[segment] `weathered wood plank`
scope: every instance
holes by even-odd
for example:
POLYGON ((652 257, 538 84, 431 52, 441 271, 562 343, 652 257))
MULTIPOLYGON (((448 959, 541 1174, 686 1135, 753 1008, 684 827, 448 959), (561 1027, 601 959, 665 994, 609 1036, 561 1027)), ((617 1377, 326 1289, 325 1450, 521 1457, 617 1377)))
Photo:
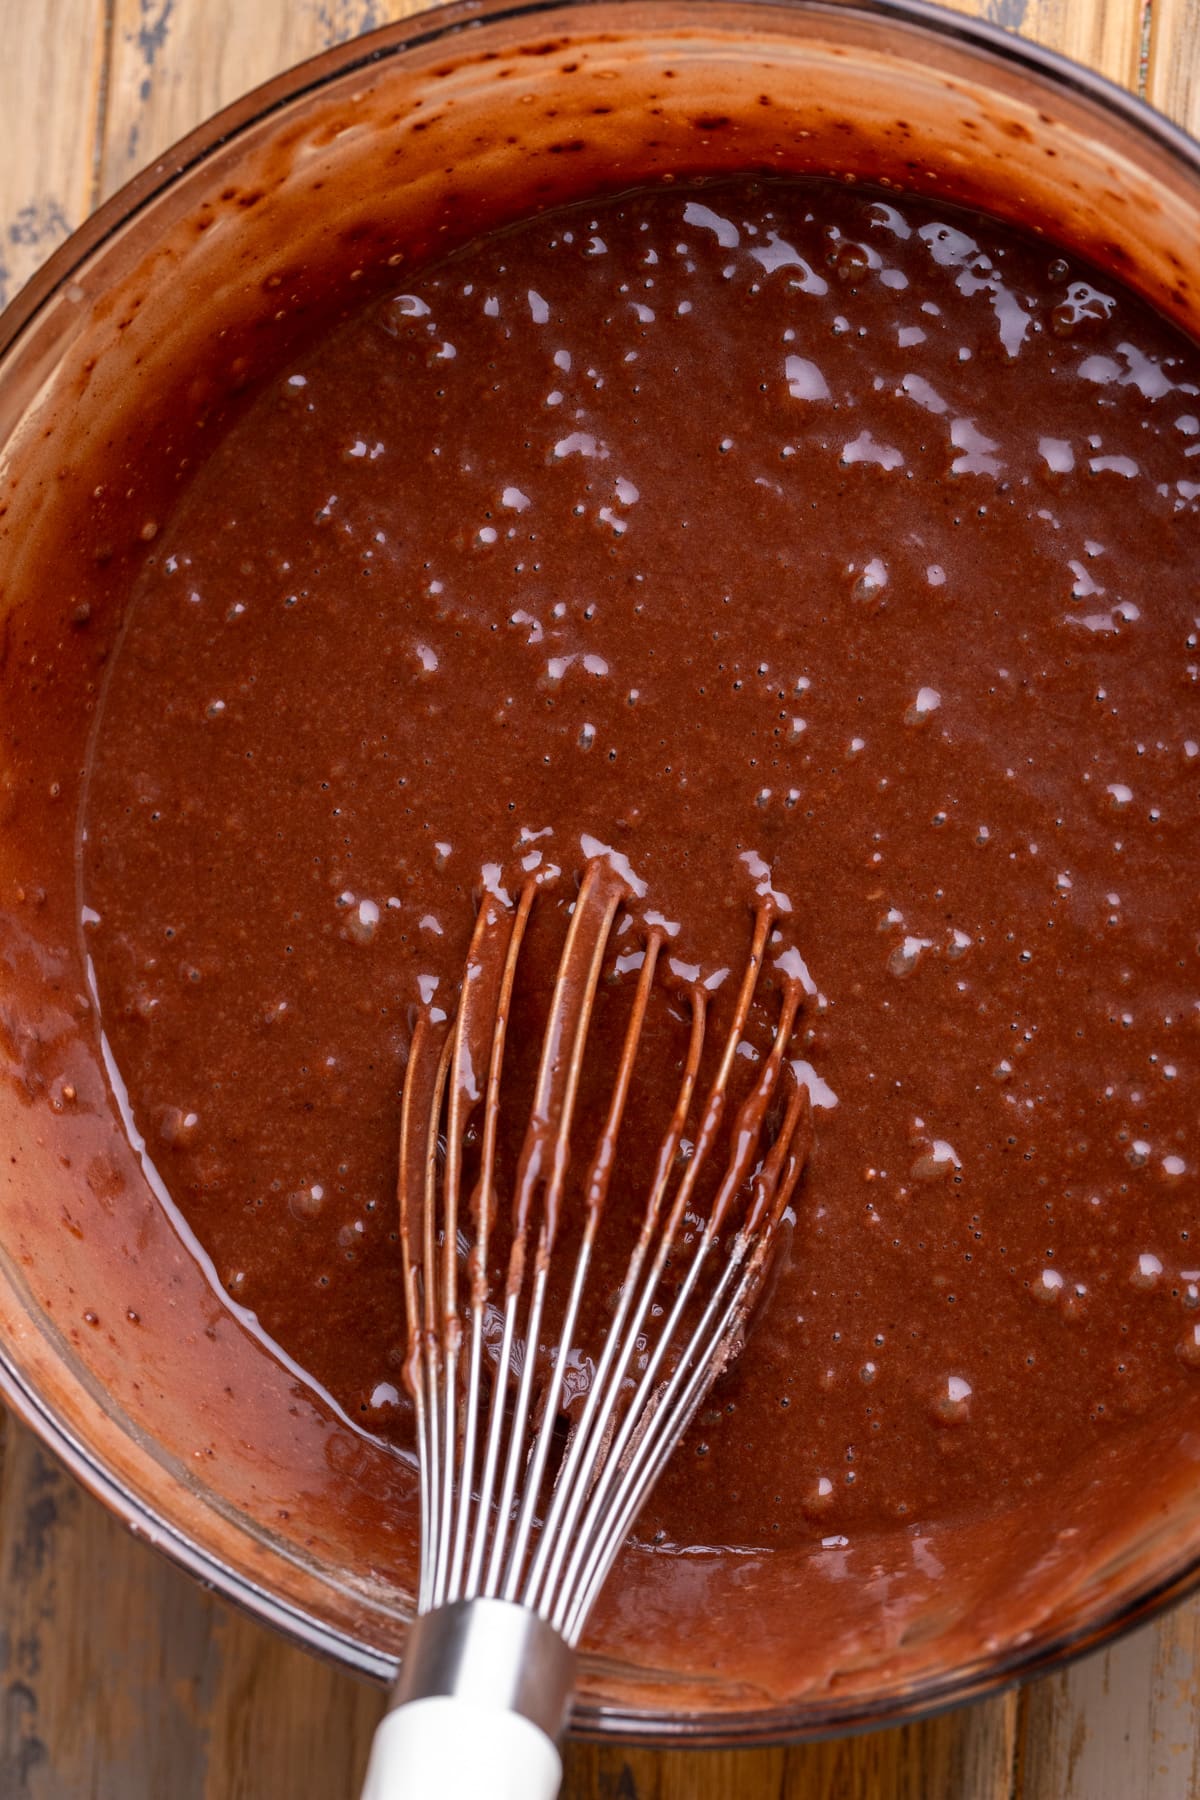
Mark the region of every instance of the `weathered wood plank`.
POLYGON ((889 1800, 1009 1800, 1017 1734, 1018 1695, 1009 1695, 905 1728, 789 1751, 781 1800, 854 1800, 866 1794, 889 1800))
POLYGON ((1070 56, 1104 73, 1112 80, 1135 89, 1138 85, 1140 56, 1146 0, 942 0, 956 11, 977 15, 1070 56))
POLYGON ((19 4, 4 8, 3 55, 0 59, 0 117, 4 122, 4 156, 0 176, 0 306, 5 305, 57 244, 77 226, 92 208, 99 100, 106 58, 105 0, 54 0, 53 6, 19 4))
POLYGON ((82 1492, 25 1430, 10 1423, 0 1502, 0 1794, 7 1800, 238 1800, 294 1800, 306 1794, 333 1800, 356 1793, 383 1697, 238 1615, 139 1543, 82 1492))
MULTIPOLYGON (((206 1756, 201 1793, 204 1800, 294 1800, 311 1794, 315 1800, 354 1800, 360 1790, 375 1726, 385 1707, 384 1695, 376 1688, 339 1672, 292 1646, 227 1606, 213 1602, 217 1674, 206 1716, 206 1756)), ((121 1800, 141 1800, 141 1796, 125 1792, 121 1800)), ((147 1788, 146 1800, 156 1792, 147 1788)))
POLYGON ((203 1719, 211 1677, 205 1597, 176 1592, 144 1555, 131 1554, 121 1532, 24 1430, 10 1425, 0 1509, 0 1661, 3 1667, 4 1704, 0 1719, 0 1792, 14 1800, 77 1800, 77 1796, 171 1792, 181 1800, 201 1800, 196 1770, 203 1747, 203 1719))
POLYGON ((1175 1800, 1194 1800, 1200 1793, 1200 1605, 1193 1601, 1102 1653, 1028 1688, 1020 1762, 1021 1776, 1014 1800, 1175 1800))
POLYGON ((616 1747, 570 1746, 563 1800, 867 1800, 1010 1800, 1018 1705, 1015 1694, 996 1701, 903 1729, 784 1750, 661 1753, 616 1747))
MULTIPOLYGON (((380 1696, 311 1660, 216 1601, 130 1539, 17 1429, 0 1483, 0 1794, 7 1800, 158 1800, 277 1800, 354 1794, 380 1696)), ((1175 1800, 1198 1795, 1200 1605, 1194 1603, 1152 1630, 1065 1674, 1011 1697, 902 1731, 786 1751, 658 1754, 644 1750, 575 1746, 568 1752, 567 1800, 1010 1800, 1175 1800)), ((99 157, 94 126, 105 66, 105 0, 48 0, 7 9, 4 66, 0 73, 7 155, 0 176, 0 286, 15 287, 87 208, 94 186, 106 193, 201 118, 284 65, 416 7, 403 0, 110 0, 112 63, 99 157)), ((1143 0, 950 0, 1071 53, 1133 86, 1137 81, 1143 0)), ((1200 0, 1154 0, 1149 96, 1195 128, 1200 125, 1200 0)))
POLYGON ((1145 97, 1193 134, 1200 135, 1200 0, 1153 0, 1145 97))
POLYGON ((222 0, 113 0, 112 65, 100 168, 101 191, 107 195, 188 130, 215 111, 288 66, 359 33, 420 10, 420 0, 255 0, 250 5, 222 0))

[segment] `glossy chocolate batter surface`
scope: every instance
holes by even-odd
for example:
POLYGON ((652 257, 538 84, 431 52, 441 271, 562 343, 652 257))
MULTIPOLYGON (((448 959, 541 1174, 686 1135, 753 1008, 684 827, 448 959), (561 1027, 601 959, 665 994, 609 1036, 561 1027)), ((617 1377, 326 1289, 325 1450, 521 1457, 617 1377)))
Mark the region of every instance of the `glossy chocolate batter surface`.
POLYGON ((642 1518, 643 1536, 666 1546, 801 1546, 1035 1502, 1055 1474, 1139 1421, 1193 1407, 1200 1374, 1198 1168, 1200 684, 1200 354, 1126 293, 997 224, 851 188, 745 179, 584 205, 484 240, 352 317, 260 392, 154 534, 95 732, 81 849, 83 920, 104 1025, 136 1128, 225 1290, 368 1431, 408 1445, 393 1187, 400 1074, 415 1008, 452 1002, 480 888, 538 855, 570 872, 597 843, 630 858, 683 972, 740 966, 755 890, 769 870, 814 989, 794 1048, 818 1127, 787 1262, 743 1357, 715 1394, 642 1518))

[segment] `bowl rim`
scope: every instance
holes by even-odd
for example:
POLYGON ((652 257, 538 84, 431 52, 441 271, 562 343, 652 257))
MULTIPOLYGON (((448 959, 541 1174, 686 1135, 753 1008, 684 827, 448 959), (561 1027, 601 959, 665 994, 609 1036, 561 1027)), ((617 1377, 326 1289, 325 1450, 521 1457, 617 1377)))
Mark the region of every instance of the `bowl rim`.
MULTIPOLYGON (((1084 1624, 1029 1638, 1000 1655, 957 1665, 947 1672, 870 1700, 781 1702, 752 1709, 677 1714, 576 1698, 570 1721, 571 1736, 593 1740, 620 1738, 651 1746, 743 1748, 809 1740, 913 1722, 987 1696, 1082 1655, 1150 1619, 1200 1585, 1200 1546, 1084 1624)), ((205 120, 115 191, 47 259, 0 314, 0 361, 4 360, 76 274, 107 242, 177 183, 243 134, 299 100, 418 48, 462 37, 482 25, 585 14, 596 6, 628 12, 636 30, 638 0, 449 0, 320 51, 252 88, 205 120)), ((111 1514, 200 1583, 301 1646, 352 1672, 384 1683, 394 1679, 399 1660, 330 1625, 233 1568, 131 1490, 55 1413, 31 1378, 0 1339, 0 1397, 111 1514)), ((914 27, 963 46, 1107 112, 1166 155, 1186 176, 1200 184, 1200 143, 1139 95, 1055 50, 1017 35, 992 22, 920 0, 735 0, 739 8, 769 15, 845 15, 914 27)), ((687 0, 694 17, 721 13, 730 0, 687 0)))

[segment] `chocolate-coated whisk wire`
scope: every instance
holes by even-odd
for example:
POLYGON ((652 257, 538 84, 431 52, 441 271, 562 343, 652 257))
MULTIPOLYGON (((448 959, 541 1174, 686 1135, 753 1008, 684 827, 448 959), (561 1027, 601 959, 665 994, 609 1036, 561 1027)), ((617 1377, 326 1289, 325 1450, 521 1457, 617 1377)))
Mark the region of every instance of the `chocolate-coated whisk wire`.
POLYGON ((783 970, 770 1050, 728 1128, 728 1159, 698 1228, 695 1210, 703 1172, 725 1130, 732 1070, 753 1007, 776 915, 768 901, 756 911, 749 955, 688 1157, 679 1165, 706 1044, 709 997, 698 983, 691 987, 688 1043, 674 1107, 659 1141, 635 1243, 577 1416, 566 1425, 569 1370, 609 1194, 664 933, 650 929, 596 1145, 583 1180, 579 1238, 546 1376, 539 1381, 539 1353, 571 1162, 571 1141, 593 1011, 610 938, 627 890, 607 863, 593 860, 584 871, 550 1001, 530 1112, 516 1171, 498 1345, 487 1343, 498 1205, 497 1156, 505 1055, 516 973, 538 887, 530 881, 512 906, 486 894, 476 923, 457 1013, 450 1026, 422 1015, 414 1030, 402 1101, 398 1191, 408 1345, 405 1376, 415 1405, 421 1520, 420 1614, 479 1597, 527 1607, 573 1645, 655 1479, 738 1340, 808 1152, 811 1127, 807 1091, 791 1072, 786 1055, 802 996, 797 978, 783 970), (481 1116, 478 1168, 466 1208, 462 1196, 466 1133, 481 1116), (773 1141, 764 1155, 761 1139, 782 1087, 788 1096, 773 1141))

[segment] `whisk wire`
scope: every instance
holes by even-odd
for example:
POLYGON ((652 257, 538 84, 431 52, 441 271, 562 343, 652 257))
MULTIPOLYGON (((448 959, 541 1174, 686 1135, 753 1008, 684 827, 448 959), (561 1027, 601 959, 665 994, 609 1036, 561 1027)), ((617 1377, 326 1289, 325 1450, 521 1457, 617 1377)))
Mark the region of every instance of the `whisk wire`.
MULTIPOLYGON (((533 1386, 537 1347, 540 1337, 548 1274, 540 1240, 539 1251, 534 1273, 532 1294, 526 1321, 516 1396, 509 1428, 508 1448, 489 1564, 483 1591, 488 1597, 501 1597, 501 1584, 506 1566, 510 1529, 513 1523, 516 1486, 526 1455, 526 1432, 533 1386)), ((503 1597, 513 1599, 506 1582, 503 1597)))
MULTIPOLYGON (((656 931, 650 933, 607 1115, 588 1174, 584 1229, 556 1364, 562 1401, 566 1401, 566 1362, 581 1295, 614 1166, 615 1150, 663 937, 656 931)), ((568 1533, 588 1491, 574 1480, 588 1445, 608 1367, 616 1350, 621 1318, 633 1295, 627 1282, 619 1295, 617 1317, 612 1324, 578 1424, 571 1437, 531 1565, 527 1583, 528 1605, 537 1607, 543 1576, 553 1585, 561 1564, 560 1527, 568 1533)), ((674 1147, 681 1136, 703 1036, 703 1024, 686 1066, 684 1093, 677 1103, 668 1135, 674 1134, 674 1147)), ((660 1157, 661 1180, 653 1186, 647 1217, 655 1215, 671 1164, 660 1157)), ((644 1247, 649 1235, 644 1223, 640 1241, 644 1247)))
POLYGON ((788 1203, 803 1160, 791 1156, 791 1145, 801 1113, 809 1114, 808 1091, 794 1082, 791 1102, 776 1148, 790 1157, 786 1179, 777 1178, 784 1159, 781 1155, 762 1185, 774 1191, 768 1228, 764 1230, 761 1215, 738 1231, 723 1275, 669 1378, 647 1404, 643 1428, 635 1438, 623 1468, 618 1500, 602 1517, 576 1580, 574 1598, 551 1613, 551 1620, 571 1644, 575 1641, 645 1498, 715 1378, 719 1375, 761 1276, 774 1232, 788 1203))
MULTIPOLYGON (((405 1308, 409 1329, 405 1372, 407 1384, 413 1396, 419 1479, 420 1530, 422 1547, 432 1542, 433 1528, 432 1472, 421 1330, 420 1260, 413 1254, 411 1192, 413 1144, 417 1132, 430 1115, 431 1101, 422 1091, 416 1072, 423 1066, 423 1051, 428 1028, 425 1018, 418 1018, 414 1030, 402 1096, 397 1192, 405 1308)), ((419 1610, 426 1611, 431 1603, 430 1560, 423 1548, 418 1599, 419 1610)))
POLYGON ((489 894, 477 921, 457 1016, 444 1030, 423 1015, 414 1030, 402 1105, 399 1190, 405 1307, 410 1331, 405 1375, 413 1392, 420 1476, 422 1552, 418 1607, 422 1613, 477 1595, 517 1602, 543 1617, 572 1645, 653 1481, 735 1345, 808 1150, 807 1092, 792 1075, 785 1115, 765 1156, 758 1148, 780 1084, 802 992, 786 972, 771 1047, 728 1132, 728 1161, 698 1219, 700 1175, 722 1135, 735 1056, 742 1044, 776 913, 770 900, 757 908, 748 959, 687 1158, 679 1165, 706 1044, 708 995, 693 983, 689 1037, 675 1107, 659 1142, 635 1240, 585 1394, 573 1420, 572 1360, 599 1228, 607 1201, 664 935, 656 926, 645 937, 640 974, 599 1134, 583 1182, 577 1244, 552 1345, 540 1348, 549 1312, 550 1276, 570 1166, 572 1131, 597 993, 616 917, 629 891, 608 863, 592 862, 584 873, 555 980, 528 1124, 515 1170, 499 1344, 490 1339, 490 1252, 497 1212, 498 1120, 516 970, 538 883, 527 881, 514 906, 489 894), (482 1103, 482 1134, 468 1210, 474 1232, 461 1272, 465 1146, 482 1103), (751 1200, 728 1245, 726 1227, 748 1187, 751 1200), (708 1274, 720 1243, 724 1258, 714 1280, 708 1274), (565 1441, 556 1464, 551 1459, 566 1420, 565 1441), (685 1248, 689 1254, 678 1281, 673 1268, 685 1248), (464 1346, 463 1295, 471 1318, 464 1346), (482 1097, 476 1075, 487 1059, 482 1097))
MULTIPOLYGON (((537 884, 530 882, 522 888, 509 936, 492 1023, 489 1052, 480 1173, 476 1189, 476 1266, 472 1292, 473 1338, 482 1341, 484 1312, 489 1299, 488 1252, 496 1202, 495 1172, 501 1077, 517 962, 533 904, 537 884)), ((484 1557, 501 1450, 505 1395, 513 1351, 516 1311, 515 1295, 507 1297, 505 1306, 501 1342, 492 1384, 483 1466, 475 1508, 475 1526, 465 1588, 454 1592, 457 1599, 464 1592, 481 1592, 484 1557)), ((471 1494, 469 1485, 463 1497, 463 1519, 471 1516, 471 1494)))
POLYGON ((442 1042, 437 1069, 434 1103, 427 1140, 425 1174, 427 1267, 430 1272, 425 1291, 425 1360, 433 1459, 437 1475, 434 1492, 438 1497, 433 1583, 434 1604, 441 1604, 445 1596, 445 1578, 456 1488, 455 1467, 457 1444, 457 1325, 444 1296, 453 1296, 455 1286, 448 1277, 438 1280, 439 1268, 456 1260, 445 1229, 439 1241, 431 1226, 436 1200, 440 1136, 438 1128, 447 1087, 453 1044, 451 1035, 442 1042), (441 1430, 438 1423, 439 1398, 442 1412, 441 1430))
MULTIPOLYGON (((454 1245, 453 1265, 456 1272, 462 1151, 469 1111, 479 1099, 476 1071, 486 1052, 488 1060, 487 1091, 499 1083, 499 1068, 492 1068, 498 1031, 502 1038, 506 1013, 505 992, 516 966, 512 939, 518 939, 529 907, 511 914, 488 895, 481 907, 472 939, 454 1032, 453 1073, 446 1146, 445 1179, 448 1196, 444 1231, 445 1243, 454 1245), (508 943, 498 968, 495 950, 508 943)), ((466 1268, 470 1329, 467 1373, 462 1400, 461 1449, 459 1459, 459 1496, 453 1542, 444 1588, 445 1601, 460 1598, 471 1511, 470 1496, 475 1469, 480 1387, 483 1359, 484 1313, 488 1291, 487 1256, 491 1225, 494 1119, 490 1146, 485 1125, 484 1154, 469 1206, 475 1234, 466 1268)), ((448 1318, 453 1313, 455 1338, 461 1339, 456 1288, 447 1277, 445 1292, 448 1318)))
MULTIPOLYGON (((636 1352, 643 1328, 720 1122, 730 1067, 745 1027, 773 914, 769 905, 758 909, 752 947, 718 1066, 705 1103, 701 1128, 659 1237, 632 1319, 626 1324, 619 1352, 612 1366, 597 1417, 615 1416, 617 1395, 636 1352)), ((573 1543, 562 1580, 565 1590, 575 1586, 589 1542, 598 1529, 629 1442, 635 1432, 681 1318, 699 1278, 714 1236, 705 1230, 700 1239, 664 1327, 660 1331, 612 1439, 597 1463, 586 1511, 573 1543)), ((637 1274, 632 1265, 625 1282, 636 1282, 637 1274)), ((560 1599, 551 1616, 555 1617, 563 1604, 560 1599)))
MULTIPOLYGON (((596 993, 612 923, 622 899, 622 888, 610 882, 599 916, 593 926, 585 902, 585 889, 581 889, 554 992, 551 1013, 570 1009, 577 1013, 570 1035, 570 1057, 554 1140, 554 1157, 543 1203, 543 1228, 537 1256, 550 1256, 569 1161, 570 1129, 596 993), (572 938, 577 919, 590 942, 586 980, 576 1002, 567 976, 575 947, 572 938)), ((516 1599, 529 1544, 529 1538, 551 1444, 558 1408, 552 1404, 552 1390, 564 1381, 585 1279, 590 1241, 585 1227, 569 1293, 556 1359, 551 1369, 551 1386, 525 1476, 525 1487, 504 1582, 504 1599, 516 1599)), ((524 1339, 530 1362, 539 1337, 524 1339)), ((601 865, 591 864, 584 884, 601 865)))

